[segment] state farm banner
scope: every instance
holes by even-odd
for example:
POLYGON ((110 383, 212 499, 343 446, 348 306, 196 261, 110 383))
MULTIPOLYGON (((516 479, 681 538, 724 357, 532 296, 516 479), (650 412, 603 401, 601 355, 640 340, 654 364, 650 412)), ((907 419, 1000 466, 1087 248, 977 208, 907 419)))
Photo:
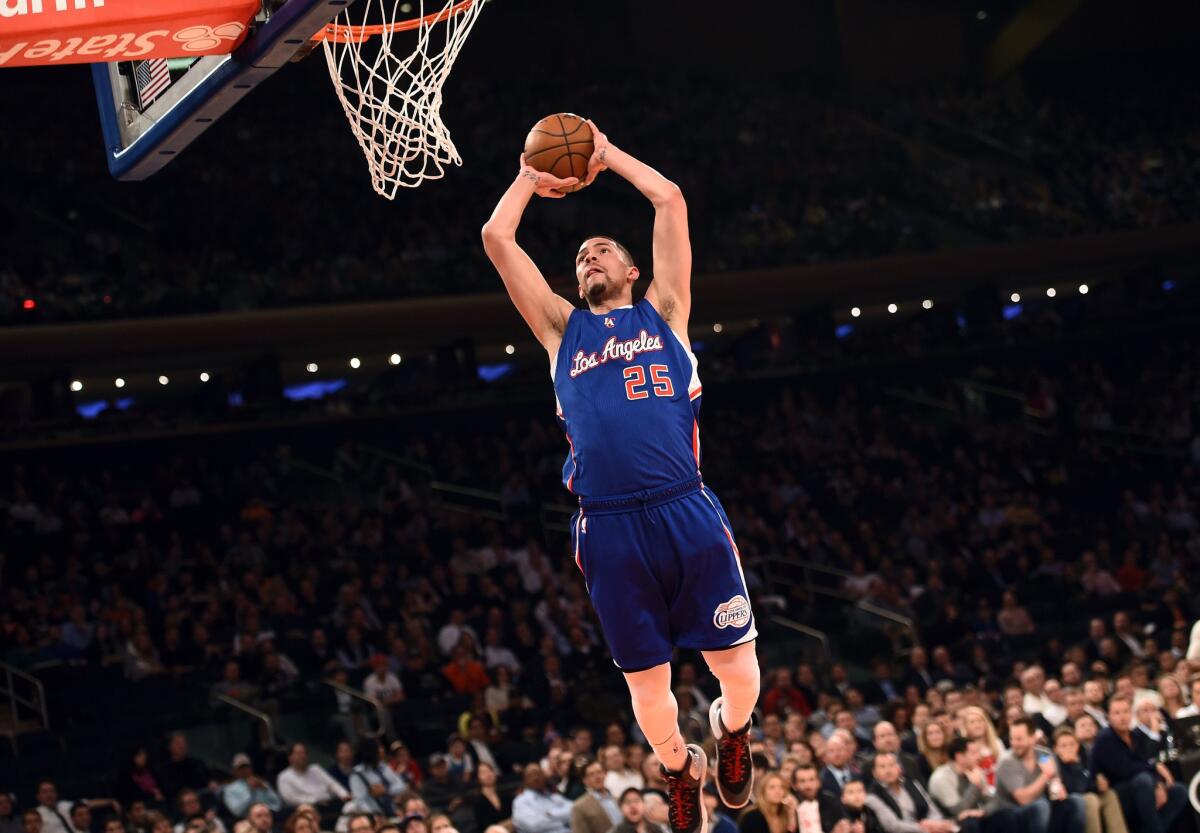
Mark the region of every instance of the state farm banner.
POLYGON ((260 0, 0 0, 0 67, 107 62, 229 53, 242 43, 248 31, 247 27, 260 8, 260 0))

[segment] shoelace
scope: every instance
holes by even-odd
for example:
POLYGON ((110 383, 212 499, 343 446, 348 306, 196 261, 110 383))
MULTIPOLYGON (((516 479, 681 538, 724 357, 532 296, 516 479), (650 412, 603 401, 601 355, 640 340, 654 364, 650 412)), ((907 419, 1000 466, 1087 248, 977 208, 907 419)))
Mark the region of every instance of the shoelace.
MULTIPOLYGON (((674 829, 681 830, 691 829, 696 811, 696 803, 695 788, 688 784, 687 770, 678 776, 668 776, 669 810, 671 824, 674 829)), ((689 759, 688 769, 691 764, 689 759)))
POLYGON ((735 784, 741 781, 745 776, 744 757, 743 753, 748 740, 745 734, 735 736, 728 733, 720 739, 721 753, 719 757, 723 780, 735 784))

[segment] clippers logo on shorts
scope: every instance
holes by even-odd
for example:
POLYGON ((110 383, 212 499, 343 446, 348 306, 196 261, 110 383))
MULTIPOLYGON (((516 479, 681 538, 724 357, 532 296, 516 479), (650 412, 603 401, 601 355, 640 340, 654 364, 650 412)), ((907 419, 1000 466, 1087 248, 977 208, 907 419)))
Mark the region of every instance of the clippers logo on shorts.
POLYGON ((739 628, 745 626, 750 621, 750 605, 746 598, 739 594, 735 596, 728 601, 717 606, 714 612, 713 623, 716 628, 723 629, 730 627, 739 628))

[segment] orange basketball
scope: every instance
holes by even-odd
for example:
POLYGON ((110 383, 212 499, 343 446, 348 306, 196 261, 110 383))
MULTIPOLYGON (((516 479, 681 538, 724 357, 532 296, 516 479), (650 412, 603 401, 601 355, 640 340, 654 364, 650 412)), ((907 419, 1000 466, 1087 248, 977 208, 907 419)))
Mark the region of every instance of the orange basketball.
POLYGON ((572 192, 584 187, 588 161, 592 155, 594 147, 592 129, 582 117, 569 113, 560 113, 542 118, 531 130, 526 138, 524 149, 526 163, 538 170, 560 178, 576 177, 581 181, 578 185, 564 190, 572 192))

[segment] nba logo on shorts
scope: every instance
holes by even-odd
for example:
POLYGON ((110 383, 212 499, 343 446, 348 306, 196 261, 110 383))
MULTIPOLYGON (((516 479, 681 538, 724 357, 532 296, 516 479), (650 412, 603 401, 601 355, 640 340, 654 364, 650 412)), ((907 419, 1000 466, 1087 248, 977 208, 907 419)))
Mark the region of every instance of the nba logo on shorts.
POLYGON ((605 317, 604 323, 607 328, 615 328, 615 322, 613 318, 609 317, 605 317))
POLYGON ((728 601, 717 606, 714 612, 713 622, 715 627, 719 629, 730 627, 738 628, 748 624, 750 617, 750 607, 746 598, 741 595, 736 595, 728 601))

